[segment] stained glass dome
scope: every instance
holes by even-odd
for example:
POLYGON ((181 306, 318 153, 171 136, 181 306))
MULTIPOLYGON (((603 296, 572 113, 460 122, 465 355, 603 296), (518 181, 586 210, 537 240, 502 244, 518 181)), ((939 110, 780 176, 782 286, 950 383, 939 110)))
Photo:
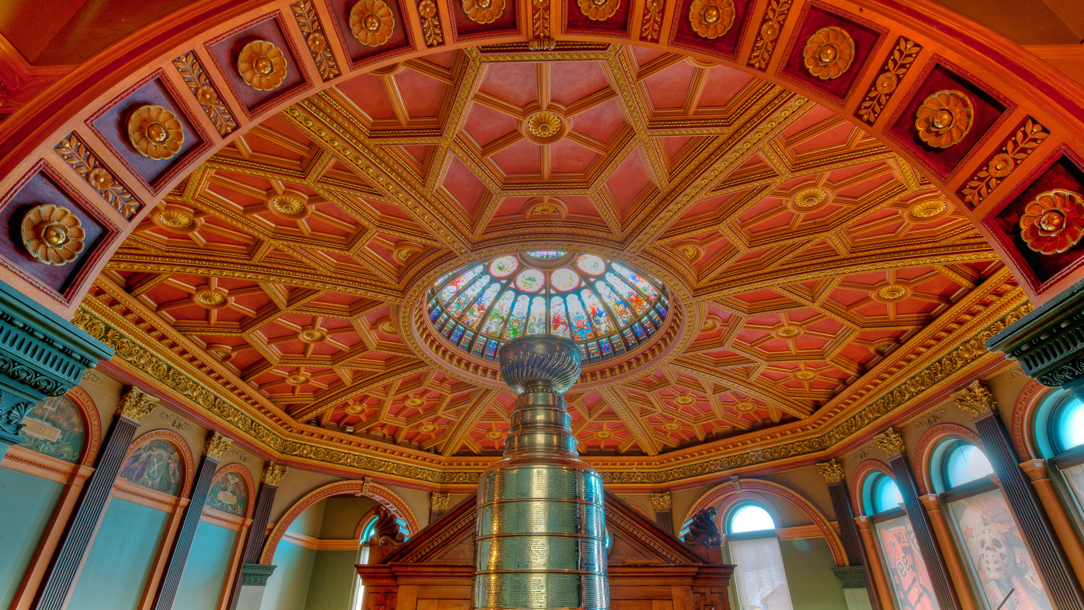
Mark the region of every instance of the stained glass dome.
POLYGON ((524 334, 551 334, 570 337, 578 344, 586 363, 602 361, 631 351, 647 341, 661 328, 669 310, 669 296, 666 288, 658 279, 624 264, 593 255, 562 251, 546 250, 503 256, 450 273, 438 279, 428 292, 428 315, 436 330, 450 342, 475 357, 495 361, 499 346, 524 334))

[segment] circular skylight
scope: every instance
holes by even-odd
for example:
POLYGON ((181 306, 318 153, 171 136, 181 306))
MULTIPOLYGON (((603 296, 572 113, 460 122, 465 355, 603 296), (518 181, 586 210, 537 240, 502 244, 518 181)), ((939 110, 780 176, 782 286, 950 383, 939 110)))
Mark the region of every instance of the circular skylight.
POLYGON ((579 346, 586 362, 592 363, 630 352, 645 342, 661 328, 670 307, 667 288, 654 277, 623 264, 594 255, 552 250, 538 250, 503 256, 450 273, 438 279, 428 292, 428 315, 436 330, 447 340, 473 356, 494 362, 499 346, 517 337, 528 334, 551 334, 572 338, 579 346))

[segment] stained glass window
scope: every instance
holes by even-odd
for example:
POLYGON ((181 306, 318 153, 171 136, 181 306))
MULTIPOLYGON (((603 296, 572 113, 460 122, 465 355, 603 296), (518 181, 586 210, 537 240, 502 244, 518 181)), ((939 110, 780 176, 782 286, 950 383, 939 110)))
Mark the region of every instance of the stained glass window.
POLYGON ((493 361, 499 345, 525 334, 551 334, 569 337, 576 341, 588 363, 603 360, 631 351, 646 341, 661 328, 669 309, 668 290, 658 279, 625 265, 595 255, 545 250, 503 256, 447 274, 433 285, 428 297, 428 314, 436 329, 466 353, 493 361))

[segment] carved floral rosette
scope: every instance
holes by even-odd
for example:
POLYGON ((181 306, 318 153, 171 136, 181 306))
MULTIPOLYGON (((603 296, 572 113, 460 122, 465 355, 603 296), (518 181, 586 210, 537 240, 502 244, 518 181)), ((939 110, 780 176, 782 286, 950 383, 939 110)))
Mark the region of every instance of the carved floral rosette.
POLYGON ((26 213, 21 224, 21 234, 24 247, 33 258, 47 265, 62 266, 73 261, 84 249, 86 235, 79 218, 66 208, 51 204, 44 204, 33 208, 26 213))
POLYGON ((1032 251, 1047 255, 1051 255, 1067 251, 1078 243, 1084 235, 1084 199, 1079 193, 1061 189, 1056 189, 1042 193, 1026 205, 1020 219, 1021 238, 1032 251))
POLYGON ((689 20, 694 31, 704 39, 714 39, 726 33, 732 27, 735 17, 735 9, 733 0, 694 0, 690 3, 689 20))
POLYGON ((915 126, 920 139, 931 147, 944 149, 958 144, 968 133, 973 123, 974 111, 971 101, 963 92, 946 90, 934 93, 926 98, 916 112, 915 126))
POLYGON ((590 19, 594 21, 603 21, 611 17, 620 6, 620 0, 578 0, 578 5, 582 13, 590 19))
POLYGON ((815 32, 807 41, 803 50, 803 64, 811 75, 823 80, 828 80, 837 78, 847 71, 852 64, 855 54, 855 45, 851 36, 843 28, 833 27, 825 27, 815 32))
POLYGON ((388 4, 382 0, 361 0, 352 7, 349 16, 350 31, 361 44, 371 47, 378 47, 386 43, 390 39, 394 26, 394 17, 388 4))
POLYGON ((185 135, 181 123, 173 112, 161 106, 152 104, 139 107, 129 116, 127 127, 129 140, 136 151, 143 156, 155 160, 168 160, 178 153, 185 140, 185 135))
POLYGON ((288 73, 287 62, 282 50, 272 43, 264 40, 256 40, 247 44, 240 52, 237 62, 237 69, 244 82, 257 91, 270 91, 282 85, 288 73))
POLYGON ((464 11, 471 20, 480 24, 488 24, 500 18, 506 5, 506 0, 462 0, 462 6, 464 11))

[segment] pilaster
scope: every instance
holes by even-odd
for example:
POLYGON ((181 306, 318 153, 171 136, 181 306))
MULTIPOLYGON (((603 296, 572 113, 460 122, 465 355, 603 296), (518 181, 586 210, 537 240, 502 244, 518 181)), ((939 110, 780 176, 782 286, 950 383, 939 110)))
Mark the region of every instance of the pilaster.
POLYGON ((967 387, 953 394, 956 404, 970 415, 982 442, 985 455, 989 459, 1020 532, 1048 594, 1056 608, 1084 610, 1084 594, 1073 570, 1034 488, 1019 466, 1019 461, 1008 432, 997 412, 997 405, 988 387, 982 381, 974 381, 967 387))
POLYGON ((870 607, 876 610, 881 608, 860 535, 855 523, 849 491, 844 481, 845 475, 843 468, 834 458, 829 462, 817 464, 818 470, 824 479, 830 494, 837 521, 840 527, 840 536, 849 561, 849 569, 836 568, 836 574, 844 584, 844 588, 862 588, 866 590, 870 607))
POLYGON ((905 446, 901 435, 892 427, 876 438, 877 445, 889 455, 889 463, 904 502, 908 518, 912 526, 923 561, 927 569, 938 605, 944 610, 952 609, 963 610, 959 597, 950 580, 945 560, 939 545, 933 533, 933 526, 919 498, 917 484, 910 464, 905 454, 905 446))
POLYGON ((178 534, 174 541, 154 605, 155 610, 172 610, 181 579, 197 530, 219 461, 232 444, 232 440, 216 432, 212 432, 205 445, 203 456, 195 477, 190 501, 178 534))
POLYGON ((854 520, 861 537, 869 567, 869 571, 872 575, 877 594, 876 596, 882 607, 893 608, 893 596, 886 580, 884 566, 874 540, 867 516, 858 516, 854 520))
POLYGON ((89 482, 84 495, 45 577, 33 608, 37 610, 63 610, 73 587, 78 569, 82 563, 104 511, 105 506, 141 419, 156 406, 158 399, 147 395, 139 388, 131 387, 123 397, 99 457, 96 469, 89 482))
POLYGON ((961 607, 965 610, 975 610, 976 606, 971 592, 970 585, 959 556, 952 535, 949 531, 937 497, 934 493, 919 497, 932 525, 934 534, 944 554, 949 575, 960 599, 961 607))
POLYGON ((254 579, 261 568, 269 577, 275 566, 259 564, 259 559, 265 542, 271 509, 279 485, 287 471, 287 467, 269 462, 265 468, 255 503, 253 517, 242 553, 242 569, 237 571, 231 585, 230 601, 228 609, 233 610, 253 608, 258 609, 263 593, 263 588, 266 584, 266 576, 261 585, 254 579), (249 567, 253 565, 263 565, 263 568, 249 567), (246 571, 249 575, 246 583, 246 571))
POLYGON ((1076 534, 1071 521, 1048 475, 1046 461, 1036 459, 1023 462, 1019 466, 1030 479, 1045 509, 1051 523, 1076 575, 1079 582, 1084 581, 1084 548, 1076 534))

